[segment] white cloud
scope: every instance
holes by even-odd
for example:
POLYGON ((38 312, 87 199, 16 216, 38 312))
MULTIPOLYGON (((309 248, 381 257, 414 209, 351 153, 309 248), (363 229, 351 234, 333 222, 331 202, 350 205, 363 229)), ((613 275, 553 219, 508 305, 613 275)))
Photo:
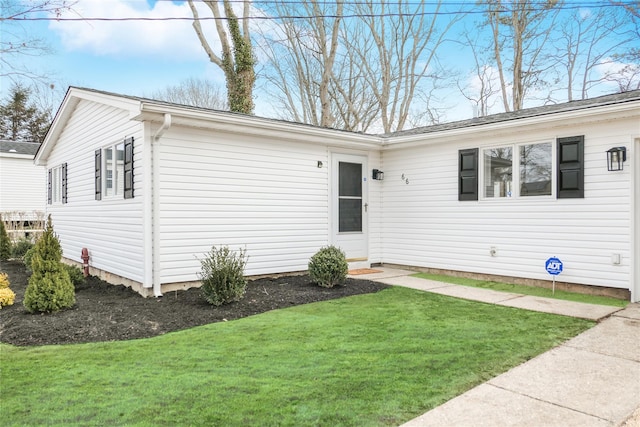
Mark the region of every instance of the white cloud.
MULTIPOLYGON (((122 21, 52 21, 49 29, 58 34, 65 50, 72 52, 89 53, 98 56, 108 56, 121 58, 136 57, 150 57, 167 60, 195 60, 206 57, 204 52, 189 20, 169 21, 146 21, 142 20, 122 21)), ((65 12, 63 18, 140 18, 192 17, 190 10, 186 3, 176 4, 172 2, 157 2, 152 9, 146 2, 132 2, 124 0, 80 0, 74 7, 72 12, 65 12)))

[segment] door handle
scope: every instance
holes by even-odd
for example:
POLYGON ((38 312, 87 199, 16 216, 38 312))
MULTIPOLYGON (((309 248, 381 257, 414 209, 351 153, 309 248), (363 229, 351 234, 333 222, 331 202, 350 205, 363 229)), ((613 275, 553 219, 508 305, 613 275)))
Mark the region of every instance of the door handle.
POLYGON ((368 203, 365 203, 364 206, 365 213, 366 212, 368 211, 368 203))

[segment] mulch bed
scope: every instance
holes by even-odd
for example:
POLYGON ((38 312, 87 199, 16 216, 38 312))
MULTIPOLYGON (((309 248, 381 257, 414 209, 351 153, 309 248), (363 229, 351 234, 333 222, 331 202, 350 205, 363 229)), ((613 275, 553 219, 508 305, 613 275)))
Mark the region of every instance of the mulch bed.
POLYGON ((9 275, 10 287, 16 294, 15 304, 0 309, 0 342, 20 346, 27 346, 95 342, 145 338, 216 322, 233 320, 277 309, 314 302, 340 298, 353 295, 377 292, 388 287, 382 283, 358 279, 347 279, 343 285, 328 289, 313 284, 308 275, 288 276, 258 279, 249 282, 245 296, 241 301, 217 307, 209 305, 202 297, 199 289, 194 288, 187 290, 167 293, 162 298, 144 298, 126 286, 109 284, 95 277, 87 277, 84 284, 76 288, 76 303, 72 308, 51 314, 28 314, 23 306, 22 301, 28 281, 28 276, 22 263, 18 261, 2 262, 1 270, 9 275))

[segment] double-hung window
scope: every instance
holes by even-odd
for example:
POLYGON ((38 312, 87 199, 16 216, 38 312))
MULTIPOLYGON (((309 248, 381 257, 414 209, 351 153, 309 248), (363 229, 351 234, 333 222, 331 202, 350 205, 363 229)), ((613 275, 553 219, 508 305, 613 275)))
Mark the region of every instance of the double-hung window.
POLYGON ((47 186, 48 184, 47 200, 48 204, 67 204, 67 164, 65 163, 58 166, 48 169, 48 175, 47 186))
POLYGON ((104 161, 104 191, 105 197, 122 196, 124 188, 124 143, 120 143, 104 149, 104 153, 103 157, 104 161))
POLYGON ((463 201, 486 199, 528 198, 536 196, 563 198, 584 198, 584 136, 571 137, 559 138, 555 141, 514 144, 483 148, 475 148, 460 150, 458 154, 458 200, 463 201))
POLYGON ((95 196, 96 200, 101 200, 104 198, 133 198, 133 138, 128 138, 122 142, 95 151, 95 196))

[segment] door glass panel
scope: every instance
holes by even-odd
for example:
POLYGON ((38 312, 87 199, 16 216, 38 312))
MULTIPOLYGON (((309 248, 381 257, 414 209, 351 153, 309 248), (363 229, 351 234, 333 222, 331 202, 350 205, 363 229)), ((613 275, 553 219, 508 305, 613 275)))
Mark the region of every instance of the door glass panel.
POLYGON ((362 192, 361 180, 362 174, 362 164, 341 162, 339 164, 339 197, 345 196, 362 197, 362 192))
POLYGON ((338 202, 339 232, 362 232, 362 165, 358 163, 339 162, 339 187, 338 202))
POLYGON ((362 207, 361 199, 339 199, 339 232, 358 232, 362 231, 362 207))

